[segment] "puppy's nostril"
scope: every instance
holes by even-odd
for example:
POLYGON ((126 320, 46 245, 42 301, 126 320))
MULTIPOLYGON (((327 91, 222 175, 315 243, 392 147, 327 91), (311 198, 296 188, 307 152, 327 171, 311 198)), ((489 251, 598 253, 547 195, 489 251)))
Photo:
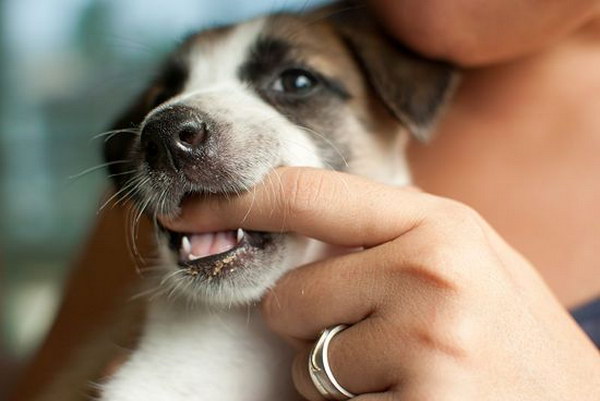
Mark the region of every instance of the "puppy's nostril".
POLYGON ((170 164, 168 155, 163 147, 160 142, 160 138, 155 136, 142 133, 141 145, 144 153, 146 162, 150 165, 152 169, 157 169, 161 166, 166 166, 170 164))
POLYGON ((155 142, 151 141, 145 143, 145 153, 149 156, 154 157, 158 154, 159 150, 158 146, 155 142))
POLYGON ((208 117, 196 109, 183 106, 172 106, 151 115, 144 124, 141 134, 140 143, 146 162, 152 170, 177 171, 184 169, 190 164, 197 162, 197 158, 203 155, 203 147, 209 138, 214 123, 207 121, 208 117))
POLYGON ((190 147, 195 147, 199 145, 204 139, 206 135, 206 127, 205 123, 201 122, 195 122, 188 124, 184 124, 180 129, 178 133, 179 141, 183 146, 190 147))

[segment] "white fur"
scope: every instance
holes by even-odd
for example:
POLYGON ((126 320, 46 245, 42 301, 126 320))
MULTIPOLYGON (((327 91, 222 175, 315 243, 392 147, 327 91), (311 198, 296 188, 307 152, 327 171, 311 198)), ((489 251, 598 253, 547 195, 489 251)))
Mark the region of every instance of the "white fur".
POLYGON ((236 308, 225 311, 195 310, 185 310, 178 305, 161 302, 153 306, 140 346, 126 363, 104 388, 103 400, 116 401, 202 401, 206 400, 241 401, 293 400, 293 393, 290 375, 291 354, 284 344, 265 328, 255 309, 236 308))
MULTIPOLYGON (((290 377, 291 351, 265 328, 261 319, 254 308, 211 309, 205 306, 186 307, 180 303, 159 298, 153 301, 139 346, 117 373, 104 384, 101 401, 193 401, 197 400, 246 401, 292 400, 295 396, 290 377)), ((262 19, 238 26, 224 39, 215 44, 207 43, 199 47, 190 60, 194 68, 184 92, 160 108, 176 103, 201 104, 203 111, 234 121, 246 121, 251 117, 264 126, 263 134, 274 140, 273 145, 265 154, 258 155, 249 182, 254 182, 272 168, 283 165, 324 167, 318 155, 318 150, 307 133, 296 127, 267 105, 236 78, 236 72, 250 46, 259 34, 264 24, 262 19)), ((366 136, 356 138, 352 146, 359 150, 349 170, 389 183, 408 183, 400 141, 394 149, 378 147, 366 136), (382 159, 389 160, 389 170, 381 171, 382 159)), ((239 300, 256 298, 288 269, 300 263, 317 259, 326 252, 326 246, 316 241, 298 240, 287 245, 296 247, 298 251, 280 266, 275 266, 270 276, 265 276, 265 287, 256 289, 256 294, 241 294, 239 300)), ((239 132, 232 136, 240 149, 244 148, 251 132, 239 132)), ((361 131, 355 116, 348 116, 346 124, 350 131, 361 131)), ((235 294, 222 294, 224 300, 231 300, 235 294)), ((232 124, 233 128, 246 125, 232 124)))
POLYGON ((255 42, 265 25, 265 18, 260 18, 236 26, 226 37, 216 41, 204 42, 196 46, 190 57, 189 62, 193 65, 193 69, 187 82, 184 92, 192 91, 198 88, 205 88, 220 84, 224 82, 232 82, 239 83, 237 76, 237 70, 251 45, 255 42))

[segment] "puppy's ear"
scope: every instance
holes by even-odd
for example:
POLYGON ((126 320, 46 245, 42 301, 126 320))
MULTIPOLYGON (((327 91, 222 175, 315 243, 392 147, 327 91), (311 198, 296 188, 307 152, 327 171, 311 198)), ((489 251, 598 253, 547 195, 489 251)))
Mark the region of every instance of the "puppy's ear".
POLYGON ((447 63, 425 59, 401 45, 387 34, 379 25, 374 17, 366 7, 354 4, 349 6, 353 2, 345 2, 346 8, 340 9, 330 17, 362 67, 367 78, 377 94, 390 111, 404 124, 415 137, 422 141, 430 140, 433 127, 440 112, 454 88, 458 75, 454 68, 447 63))

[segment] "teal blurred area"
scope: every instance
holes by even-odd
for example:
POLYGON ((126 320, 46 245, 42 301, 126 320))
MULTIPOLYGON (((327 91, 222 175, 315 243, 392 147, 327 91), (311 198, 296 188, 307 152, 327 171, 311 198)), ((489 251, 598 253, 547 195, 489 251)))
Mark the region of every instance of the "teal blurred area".
POLYGON ((51 323, 60 299, 63 282, 69 266, 95 217, 100 195, 107 186, 104 169, 94 169, 101 164, 100 151, 102 140, 93 137, 106 129, 115 115, 150 78, 159 60, 186 34, 199 29, 233 22, 276 10, 313 7, 323 0, 267 0, 263 1, 205 0, 178 0, 160 1, 136 0, 0 0, 0 317, 0 400, 21 366, 34 351, 51 323))

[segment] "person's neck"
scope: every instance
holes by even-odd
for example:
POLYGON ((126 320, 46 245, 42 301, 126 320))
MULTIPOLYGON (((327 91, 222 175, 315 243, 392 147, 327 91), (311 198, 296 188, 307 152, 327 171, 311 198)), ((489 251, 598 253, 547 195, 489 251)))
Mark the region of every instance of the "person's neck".
POLYGON ((535 55, 502 65, 467 72, 455 99, 439 127, 438 137, 428 146, 411 144, 409 152, 416 184, 431 192, 460 200, 474 207, 517 249, 536 266, 563 304, 572 307, 600 295, 600 187, 598 179, 600 175, 600 47, 600 23, 593 23, 562 43, 535 55))

